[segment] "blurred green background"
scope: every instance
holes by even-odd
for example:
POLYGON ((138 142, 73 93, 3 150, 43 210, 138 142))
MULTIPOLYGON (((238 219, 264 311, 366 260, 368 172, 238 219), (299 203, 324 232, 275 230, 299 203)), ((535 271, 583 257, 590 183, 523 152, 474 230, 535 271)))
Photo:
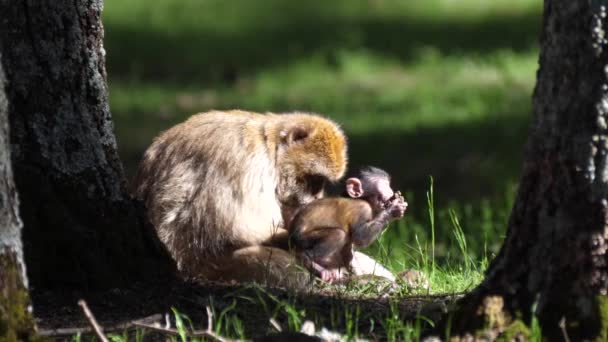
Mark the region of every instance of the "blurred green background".
POLYGON ((111 105, 120 151, 128 176, 132 175, 143 152, 157 133, 199 111, 239 108, 256 111, 308 111, 321 113, 338 121, 348 133, 351 165, 370 164, 385 168, 393 175, 395 187, 403 191, 410 205, 405 221, 390 228, 371 252, 381 253, 397 270, 420 262, 420 254, 427 253, 430 235, 426 194, 431 174, 435 183, 436 253, 439 261, 455 257, 457 246, 447 209, 451 207, 459 218, 468 242, 468 252, 472 258, 494 254, 503 238, 521 164, 531 106, 531 95, 535 81, 542 2, 529 0, 259 0, 106 0, 103 18, 111 105))

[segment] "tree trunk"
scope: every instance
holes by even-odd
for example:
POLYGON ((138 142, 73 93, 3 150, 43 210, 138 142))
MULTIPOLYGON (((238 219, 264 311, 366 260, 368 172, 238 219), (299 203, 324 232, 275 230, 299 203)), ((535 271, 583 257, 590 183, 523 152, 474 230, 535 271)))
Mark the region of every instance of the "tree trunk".
POLYGON ((8 83, 7 92, 13 166, 15 170, 15 179, 21 200, 20 210, 24 223, 24 248, 29 280, 34 288, 102 288, 125 285, 136 279, 152 279, 170 274, 174 266, 152 229, 127 193, 124 174, 117 152, 108 102, 101 19, 102 0, 64 1, 0 0, 0 52, 8 83))
POLYGON ((29 311, 29 298, 27 290, 27 279, 25 275, 25 266, 23 260, 23 250, 21 240, 22 223, 19 217, 19 207, 17 192, 14 184, 10 156, 8 110, 7 100, 5 94, 6 78, 0 62, 0 340, 7 341, 28 340, 34 332, 34 322, 29 311))
POLYGON ((608 290, 607 249, 608 227, 608 45, 606 39, 608 1, 545 0, 539 67, 533 101, 534 112, 519 189, 509 222, 507 237, 499 254, 490 265, 483 283, 460 302, 460 308, 451 319, 452 332, 462 334, 488 325, 496 334, 515 326, 518 318, 529 324, 534 306, 542 331, 551 341, 569 338, 573 341, 589 338, 608 338, 608 302, 605 296, 608 290))

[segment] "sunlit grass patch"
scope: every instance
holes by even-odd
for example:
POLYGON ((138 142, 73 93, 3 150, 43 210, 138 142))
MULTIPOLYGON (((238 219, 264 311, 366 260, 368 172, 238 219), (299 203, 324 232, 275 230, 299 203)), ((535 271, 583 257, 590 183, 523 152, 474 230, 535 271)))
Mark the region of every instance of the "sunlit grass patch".
POLYGON ((269 69, 241 80, 233 87, 210 87, 186 85, 180 87, 170 84, 118 80, 110 82, 111 103, 117 120, 127 120, 133 116, 149 119, 152 123, 166 119, 176 120, 192 113, 212 109, 246 108, 261 111, 280 111, 303 110, 323 113, 339 121, 348 132, 357 133, 391 130, 398 131, 415 129, 420 126, 435 126, 502 115, 510 115, 516 110, 521 111, 529 107, 528 103, 521 103, 521 97, 528 97, 532 89, 536 60, 534 52, 523 54, 501 51, 489 57, 443 57, 429 49, 418 60, 406 65, 363 51, 342 51, 337 54, 335 65, 329 65, 323 56, 306 59, 284 66, 269 69))

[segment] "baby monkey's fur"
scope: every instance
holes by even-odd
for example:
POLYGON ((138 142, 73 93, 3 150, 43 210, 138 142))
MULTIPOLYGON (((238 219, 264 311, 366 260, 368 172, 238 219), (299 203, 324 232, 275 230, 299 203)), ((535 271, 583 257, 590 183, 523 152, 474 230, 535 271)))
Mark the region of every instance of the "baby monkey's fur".
POLYGON ((301 209, 294 218, 289 227, 289 242, 306 267, 327 282, 337 282, 346 279, 344 272, 361 273, 361 270, 352 270, 353 247, 362 248, 369 246, 379 235, 391 220, 403 217, 407 204, 399 192, 394 193, 390 186, 390 177, 385 171, 374 167, 366 167, 359 170, 345 181, 345 188, 344 197, 326 198, 314 201, 301 209))

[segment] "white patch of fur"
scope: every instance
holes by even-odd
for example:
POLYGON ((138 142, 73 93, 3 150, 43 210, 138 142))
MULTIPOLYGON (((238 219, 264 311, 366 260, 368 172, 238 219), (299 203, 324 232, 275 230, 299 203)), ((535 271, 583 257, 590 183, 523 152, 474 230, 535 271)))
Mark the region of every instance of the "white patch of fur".
POLYGON ((235 227, 240 227, 242 228, 233 230, 234 237, 239 240, 251 241, 260 243, 270 238, 276 230, 277 226, 282 225, 282 218, 280 206, 276 199, 277 177, 275 170, 276 168, 271 162, 266 152, 262 150, 250 156, 247 164, 242 166, 247 170, 251 170, 242 178, 241 189, 250 189, 250 191, 244 194, 243 203, 248 203, 249 205, 240 207, 240 215, 236 215, 235 227))
POLYGON ((375 260, 363 253, 356 251, 353 254, 353 258, 351 262, 352 272, 355 275, 371 275, 380 276, 388 279, 393 282, 397 280, 394 275, 390 271, 380 264, 375 260))

